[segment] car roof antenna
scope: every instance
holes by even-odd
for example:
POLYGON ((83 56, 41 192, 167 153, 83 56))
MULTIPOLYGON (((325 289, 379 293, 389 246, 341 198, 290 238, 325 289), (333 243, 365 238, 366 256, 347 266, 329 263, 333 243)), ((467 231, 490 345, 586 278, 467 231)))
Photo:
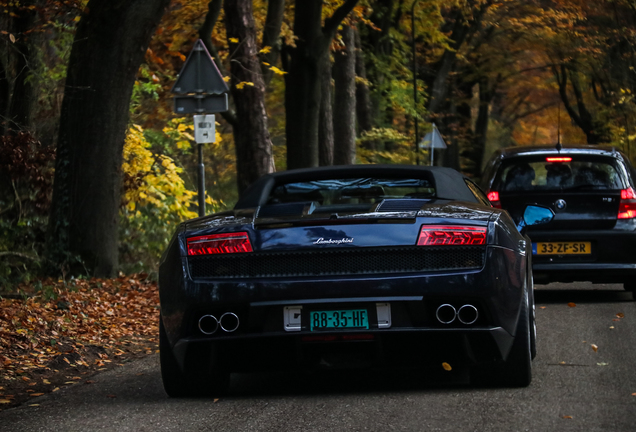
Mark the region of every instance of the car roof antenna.
POLYGON ((560 154, 561 148, 562 150, 562 145, 560 141, 560 104, 558 107, 558 114, 557 133, 557 143, 555 147, 560 154))

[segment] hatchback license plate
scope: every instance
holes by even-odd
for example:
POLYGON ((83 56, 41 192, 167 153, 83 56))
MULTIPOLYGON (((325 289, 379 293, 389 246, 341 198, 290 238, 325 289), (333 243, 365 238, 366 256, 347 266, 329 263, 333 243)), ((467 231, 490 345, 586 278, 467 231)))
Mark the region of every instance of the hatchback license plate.
POLYGON ((538 255, 587 255, 591 254, 591 242, 538 242, 533 244, 533 254, 538 255))
POLYGON ((359 309, 357 310, 342 310, 314 311, 310 312, 310 327, 312 331, 336 328, 358 329, 369 329, 367 309, 359 309))

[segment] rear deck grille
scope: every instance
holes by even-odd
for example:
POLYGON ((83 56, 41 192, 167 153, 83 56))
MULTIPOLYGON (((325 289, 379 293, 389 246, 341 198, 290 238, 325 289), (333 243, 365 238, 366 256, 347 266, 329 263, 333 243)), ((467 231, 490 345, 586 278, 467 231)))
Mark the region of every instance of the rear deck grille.
POLYGON ((485 247, 447 247, 437 248, 421 247, 350 248, 337 250, 320 250, 285 252, 261 252, 215 256, 188 257, 188 261, 192 278, 197 279, 277 278, 284 277, 304 277, 350 275, 392 274, 449 270, 479 269, 484 265, 485 247))

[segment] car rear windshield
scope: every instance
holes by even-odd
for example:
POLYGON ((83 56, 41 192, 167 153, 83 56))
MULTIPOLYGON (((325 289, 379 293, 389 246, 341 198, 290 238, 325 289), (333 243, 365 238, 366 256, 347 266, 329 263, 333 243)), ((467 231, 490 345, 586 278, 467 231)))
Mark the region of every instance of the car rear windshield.
POLYGON ((606 189, 622 189, 622 182, 613 159, 595 160, 573 156, 560 155, 559 157, 543 157, 539 159, 517 158, 506 161, 500 168, 493 184, 493 190, 514 192, 521 191, 544 190, 583 190, 606 189))
POLYGON ((321 205, 336 205, 341 204, 346 205, 368 203, 378 203, 385 199, 429 199, 435 197, 435 188, 431 181, 424 179, 396 179, 358 178, 348 179, 339 179, 317 180, 282 184, 275 187, 270 194, 267 204, 277 204, 297 202, 315 202, 321 205))

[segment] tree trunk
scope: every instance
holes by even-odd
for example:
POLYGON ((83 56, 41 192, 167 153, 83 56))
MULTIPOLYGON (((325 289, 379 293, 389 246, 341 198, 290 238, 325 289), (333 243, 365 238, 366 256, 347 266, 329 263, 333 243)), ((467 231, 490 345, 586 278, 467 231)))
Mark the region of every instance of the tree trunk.
POLYGON ((295 48, 289 47, 290 58, 285 91, 287 154, 287 169, 318 166, 318 132, 321 92, 320 77, 320 68, 328 51, 329 46, 339 25, 347 14, 352 10, 358 0, 346 0, 325 22, 321 28, 323 0, 295 0, 294 34, 297 38, 295 48))
POLYGON ((594 119, 592 114, 588 109, 584 100, 580 86, 576 70, 571 70, 565 65, 560 65, 560 69, 553 65, 553 71, 557 80, 562 101, 570 117, 585 134, 587 140, 587 144, 596 144, 605 143, 610 141, 610 133, 606 125, 599 121, 594 119), (567 88, 568 75, 570 76, 570 80, 577 108, 576 111, 569 100, 567 88))
MULTIPOLYGON (((227 73, 217 51, 216 47, 213 45, 211 36, 223 5, 222 6, 223 0, 210 0, 207 13, 204 21, 199 30, 199 36, 202 41, 213 58, 217 67, 223 76, 227 76, 227 73)), ((230 105, 229 109, 219 114, 234 128, 237 127, 237 122, 236 113, 230 105)))
POLYGON ((6 121, 8 114, 9 103, 10 93, 10 86, 7 73, 7 68, 5 67, 4 58, 0 58, 0 136, 3 136, 5 133, 5 129, 8 125, 6 121))
POLYGON ((232 56, 230 69, 232 78, 231 90, 237 115, 237 127, 233 127, 237 160, 237 179, 239 195, 253 182, 261 176, 274 171, 274 163, 272 153, 272 145, 267 125, 267 115, 264 102, 265 92, 265 87, 260 68, 260 64, 256 42, 256 31, 252 8, 252 0, 225 0, 224 7, 228 42, 232 56), (235 38, 239 42, 232 42, 235 38))
POLYGON ((275 66, 279 58, 281 46, 280 39, 280 35, 285 8, 285 0, 269 0, 267 14, 265 24, 263 31, 262 44, 262 48, 270 47, 270 51, 266 53, 261 54, 261 62, 263 77, 266 87, 273 77, 273 73, 268 65, 275 66))
POLYGON ((475 164, 474 176, 479 177, 481 176, 482 163, 484 159, 490 114, 490 105, 495 93, 496 84, 491 84, 489 78, 482 78, 479 82, 479 105, 474 134, 475 136, 472 158, 475 164))
POLYGON ((450 87, 448 78, 455 67, 457 55, 465 41, 476 31, 481 27, 481 20, 491 5, 492 1, 487 1, 483 3, 479 2, 473 3, 472 9, 470 15, 470 19, 466 19, 466 11, 458 7, 453 8, 449 21, 453 23, 451 34, 449 38, 452 42, 449 49, 445 50, 441 58, 434 68, 434 76, 429 78, 430 98, 427 108, 430 114, 439 112, 444 100, 447 96, 450 87))
MULTIPOLYGON (((363 132, 370 131, 373 127, 373 123, 371 111, 371 107, 370 90, 368 84, 366 70, 359 31, 356 27, 354 30, 355 50, 355 61, 356 87, 356 113, 358 129, 361 135, 363 132)), ((364 145, 368 149, 373 150, 377 149, 377 142, 373 141, 366 141, 364 145)))
POLYGON ((17 13, 19 15, 14 19, 16 41, 14 45, 13 54, 15 61, 14 69, 16 73, 13 83, 12 95, 10 99, 8 113, 8 125, 7 129, 13 133, 16 133, 22 130, 29 130, 31 126, 32 110, 34 104, 35 94, 32 76, 34 59, 32 47, 29 38, 29 32, 32 28, 37 15, 34 10, 29 9, 23 5, 17 13))
POLYGON ((113 277, 118 269, 118 213, 120 204, 122 155, 129 113, 129 104, 136 75, 154 30, 169 0, 90 0, 77 28, 67 70, 66 89, 61 112, 52 208, 49 224, 48 255, 62 272, 82 273, 83 268, 96 277, 113 277))
POLYGON ((344 48, 334 53, 335 58, 333 72, 335 85, 334 108, 334 165, 342 165, 353 164, 355 161, 356 149, 355 145, 356 107, 355 62, 355 46, 353 29, 346 24, 341 31, 344 48))
POLYGON ((319 166, 329 166, 333 165, 334 148, 333 109, 332 92, 333 94, 332 73, 332 69, 330 56, 328 55, 324 57, 324 63, 321 69, 321 99, 319 123, 319 166))

